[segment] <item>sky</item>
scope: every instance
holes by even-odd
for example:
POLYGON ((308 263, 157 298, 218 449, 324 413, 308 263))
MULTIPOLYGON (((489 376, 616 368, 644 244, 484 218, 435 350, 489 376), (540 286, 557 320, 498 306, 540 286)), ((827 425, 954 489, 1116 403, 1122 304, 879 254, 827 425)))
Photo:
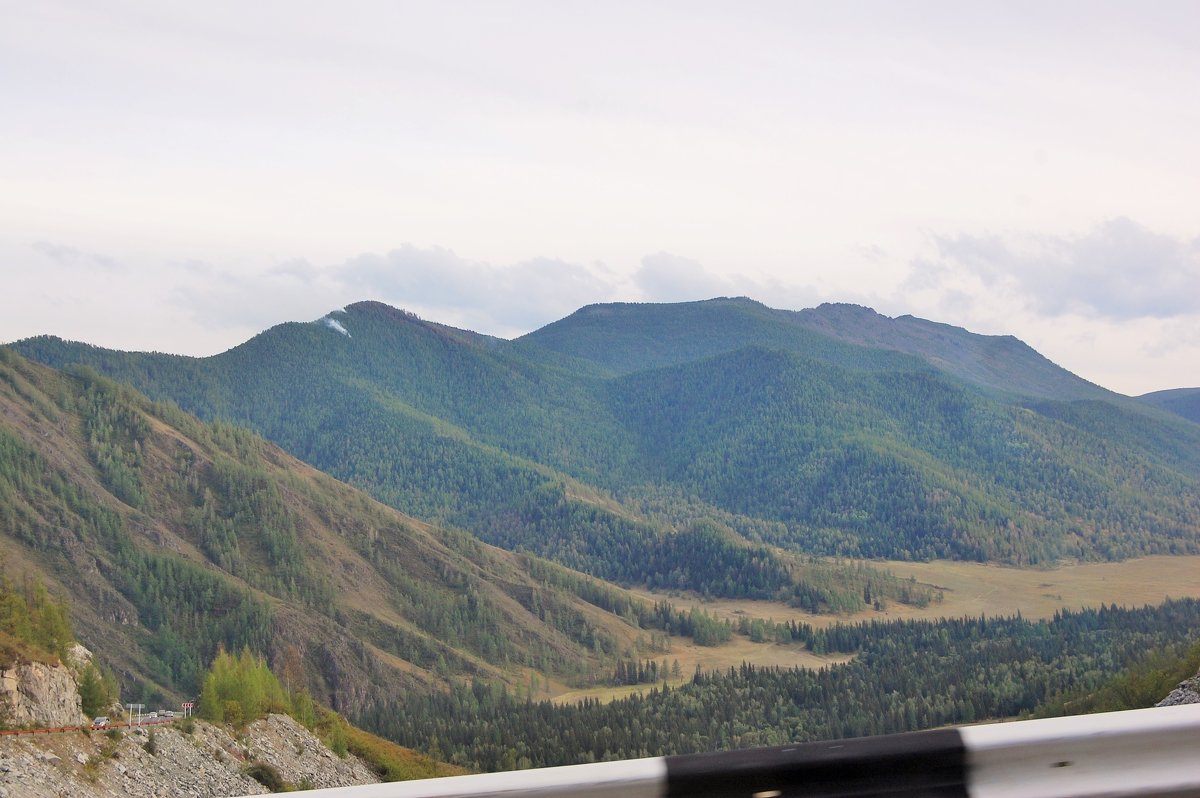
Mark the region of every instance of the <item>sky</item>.
POLYGON ((780 309, 852 301, 891 316, 912 314, 986 334, 1013 334, 1080 376, 1129 395, 1200 384, 1200 4, 1193 2, 827 2, 413 2, 370 0, 181 3, 158 0, 0 1, 0 343, 45 333, 115 348, 209 356, 280 322, 313 320, 356 300, 377 299, 444 323, 504 337, 522 335, 591 302, 672 302, 743 294, 780 309))

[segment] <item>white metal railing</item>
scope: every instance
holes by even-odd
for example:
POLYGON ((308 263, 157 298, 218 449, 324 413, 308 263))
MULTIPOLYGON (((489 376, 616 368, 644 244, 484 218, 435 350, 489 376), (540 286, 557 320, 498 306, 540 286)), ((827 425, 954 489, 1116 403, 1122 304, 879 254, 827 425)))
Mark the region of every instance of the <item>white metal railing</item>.
POLYGON ((585 796, 589 798, 671 798, 682 795, 703 798, 783 798, 787 796, 969 796, 979 798, 1114 798, 1118 796, 1200 796, 1200 704, 1006 723, 719 753, 643 759, 317 790, 313 798, 436 798, 585 796))

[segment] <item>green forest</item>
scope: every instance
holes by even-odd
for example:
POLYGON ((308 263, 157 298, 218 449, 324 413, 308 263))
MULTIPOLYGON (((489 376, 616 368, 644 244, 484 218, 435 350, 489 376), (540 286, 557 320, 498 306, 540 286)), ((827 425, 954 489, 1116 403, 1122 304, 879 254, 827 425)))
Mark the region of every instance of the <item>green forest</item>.
POLYGON ((1050 621, 1030 621, 1020 618, 967 618, 934 622, 889 622, 837 627, 829 631, 829 646, 857 653, 852 663, 814 670, 743 665, 719 673, 696 672, 689 684, 604 703, 588 700, 568 707, 522 697, 498 685, 478 682, 460 685, 449 692, 406 696, 371 707, 355 720, 397 741, 476 770, 499 770, 740 748, 900 732, 1030 714, 1067 694, 1095 690, 1149 652, 1193 643, 1200 620, 1200 602, 1187 599, 1139 609, 1104 608, 1060 613, 1050 621))

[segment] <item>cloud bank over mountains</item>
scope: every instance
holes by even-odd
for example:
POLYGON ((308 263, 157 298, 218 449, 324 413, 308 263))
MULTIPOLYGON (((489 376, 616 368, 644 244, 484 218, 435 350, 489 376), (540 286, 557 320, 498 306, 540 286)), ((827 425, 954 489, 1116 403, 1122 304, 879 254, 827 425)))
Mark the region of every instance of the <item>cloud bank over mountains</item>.
POLYGON ((257 271, 235 262, 219 265, 196 259, 165 264, 122 262, 106 254, 82 251, 67 244, 39 241, 30 248, 40 271, 48 274, 64 317, 44 319, 33 329, 120 348, 154 348, 191 354, 213 354, 282 321, 314 319, 351 302, 375 298, 429 319, 505 338, 519 336, 592 303, 614 301, 679 302, 722 296, 749 296, 774 307, 798 309, 829 301, 857 302, 891 315, 910 313, 989 334, 1017 334, 1064 366, 1118 391, 1141 392, 1141 386, 1104 372, 1119 360, 1165 360, 1156 384, 1145 384, 1145 391, 1170 386, 1168 375, 1187 381, 1189 374, 1177 364, 1200 353, 1200 241, 1163 234, 1123 216, 1072 236, 981 232, 930 236, 927 251, 905 263, 874 247, 863 255, 896 275, 893 280, 858 281, 831 268, 820 286, 805 276, 822 272, 820 265, 802 264, 791 281, 774 275, 721 274, 695 258, 663 251, 645 255, 633 271, 622 273, 600 262, 580 263, 547 256, 500 265, 467 258, 448 248, 405 244, 382 253, 363 253, 342 262, 322 265, 294 258, 257 271), (139 310, 116 320, 98 312, 132 287, 139 310), (157 269, 172 275, 171 280, 156 280, 157 269))
POLYGON ((1079 237, 1035 236, 963 235, 937 238, 938 261, 925 263, 926 271, 938 277, 959 269, 977 276, 990 291, 1012 295, 1039 315, 1056 316, 1077 314, 1121 322, 1143 318, 1164 319, 1190 315, 1200 311, 1200 237, 1186 241, 1157 233, 1125 217, 1110 219, 1079 237))
POLYGON ((349 301, 378 298, 440 321, 503 336, 517 335, 593 301, 684 301, 716 295, 748 295, 780 308, 843 300, 1023 338, 1067 368, 1121 391, 1200 384, 1195 297, 1200 118, 1194 98, 1200 79, 1200 5, 1188 2, 976 4, 940 0, 737 4, 511 3, 241 3, 213 0, 201 6, 125 0, 119 4, 13 3, 0 26, 0 97, 6 110, 0 200, 0 342, 48 331, 111 346, 212 354, 282 320, 315 318, 349 301))

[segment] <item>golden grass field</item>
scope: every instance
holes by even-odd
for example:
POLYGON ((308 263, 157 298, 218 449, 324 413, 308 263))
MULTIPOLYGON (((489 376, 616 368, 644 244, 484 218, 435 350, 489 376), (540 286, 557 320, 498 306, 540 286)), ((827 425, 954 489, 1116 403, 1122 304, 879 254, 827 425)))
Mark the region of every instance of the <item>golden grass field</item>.
MULTIPOLYGON (((943 561, 925 563, 903 562, 871 562, 875 566, 938 588, 944 593, 944 600, 921 609, 893 603, 886 612, 866 611, 852 615, 812 615, 778 602, 722 599, 707 601, 688 595, 671 595, 641 590, 632 592, 649 600, 670 600, 679 610, 697 606, 714 615, 736 622, 741 617, 802 621, 817 626, 874 619, 928 618, 988 615, 1009 616, 1019 612, 1027 618, 1050 618, 1056 610, 1098 606, 1102 603, 1129 606, 1161 603, 1165 598, 1200 597, 1200 556, 1160 556, 1117 562, 1073 564, 1050 569, 1022 569, 985 564, 943 561)), ((705 670, 737 666, 744 662, 765 665, 814 667, 847 661, 850 657, 817 657, 798 644, 753 643, 737 634, 730 643, 716 647, 699 647, 681 638, 672 638, 670 653, 643 653, 642 658, 680 662, 684 680, 688 680, 698 664, 705 670)), ((650 689, 648 685, 628 687, 603 687, 584 690, 554 689, 554 701, 571 702, 587 697, 607 700, 650 689)))

